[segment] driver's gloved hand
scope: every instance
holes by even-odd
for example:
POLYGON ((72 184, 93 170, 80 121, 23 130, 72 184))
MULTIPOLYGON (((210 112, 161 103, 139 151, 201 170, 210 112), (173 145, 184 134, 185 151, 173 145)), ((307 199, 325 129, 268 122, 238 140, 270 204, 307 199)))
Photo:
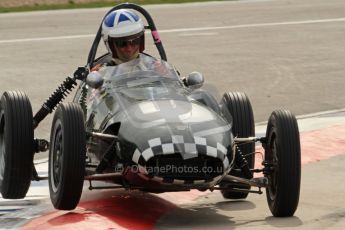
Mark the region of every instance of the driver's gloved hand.
POLYGON ((73 73, 75 74, 73 74, 75 78, 79 80, 83 80, 86 79, 87 75, 89 74, 89 70, 85 67, 78 67, 78 69, 73 73))

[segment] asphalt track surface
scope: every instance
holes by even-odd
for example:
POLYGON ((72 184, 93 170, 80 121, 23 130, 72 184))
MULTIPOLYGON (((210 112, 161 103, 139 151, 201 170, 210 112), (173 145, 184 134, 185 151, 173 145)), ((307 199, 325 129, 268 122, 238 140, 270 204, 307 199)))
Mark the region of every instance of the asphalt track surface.
MULTIPOLYGON (((344 92, 345 54, 344 46, 345 20, 345 2, 340 0, 328 1, 310 0, 271 1, 247 1, 157 6, 146 6, 155 20, 170 61, 185 75, 194 70, 202 72, 206 79, 206 87, 218 96, 227 91, 245 91, 250 98, 253 106, 256 121, 261 122, 267 119, 272 110, 279 108, 288 108, 297 115, 345 108, 344 92)), ((199 198, 191 204, 185 201, 177 204, 171 203, 158 203, 167 210, 173 209, 158 220, 156 228, 196 228, 202 226, 218 229, 263 229, 291 228, 312 229, 344 229, 345 208, 344 195, 344 155, 333 156, 333 153, 345 154, 345 143, 335 138, 342 137, 343 122, 334 127, 333 121, 340 117, 344 117, 344 113, 335 113, 328 125, 319 120, 310 121, 308 152, 315 161, 303 166, 302 188, 300 205, 295 217, 282 219, 270 217, 264 196, 251 196, 245 201, 239 202, 225 201, 216 193, 199 198)), ((85 64, 88 51, 101 19, 107 9, 83 10, 6 14, 0 15, 0 64, 1 70, 0 91, 20 89, 28 93, 35 112, 50 94, 64 78, 72 73, 77 67, 85 64)), ((26 203, 31 211, 24 216, 20 211, 11 214, 13 218, 8 218, 8 212, 0 217, 0 228, 11 228, 15 220, 32 219, 44 211, 51 211, 49 204, 39 195, 33 195, 29 200, 16 203, 0 202, 1 206, 12 207, 12 211, 26 203)), ((36 133, 39 137, 48 138, 51 120, 51 116, 41 124, 36 133)), ((147 52, 155 54, 152 44, 147 35, 147 52)), ((141 215, 146 209, 140 209, 141 215)), ((118 194, 121 198, 127 195, 118 194)), ((139 216, 140 212, 134 212, 139 216)))

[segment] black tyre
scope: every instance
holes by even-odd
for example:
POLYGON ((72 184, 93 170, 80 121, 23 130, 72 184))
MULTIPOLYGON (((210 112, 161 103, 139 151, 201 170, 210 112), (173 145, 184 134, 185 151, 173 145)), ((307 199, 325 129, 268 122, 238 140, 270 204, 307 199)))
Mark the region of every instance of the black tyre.
POLYGON ((283 110, 277 110, 272 113, 269 119, 266 133, 267 141, 265 148, 265 162, 272 168, 266 175, 268 178, 270 186, 266 190, 267 201, 272 214, 277 217, 292 216, 297 208, 299 200, 301 173, 301 156, 299 132, 296 118, 289 111, 283 110))
POLYGON ((2 197, 8 199, 20 199, 25 197, 30 186, 33 167, 33 154, 34 156, 33 143, 34 134, 33 127, 33 119, 32 108, 29 99, 24 93, 15 91, 4 92, 1 98, 0 111, 0 186, 2 197))
MULTIPOLYGON (((230 92, 224 94, 221 102, 222 106, 222 111, 225 116, 229 122, 232 122, 232 132, 235 137, 250 137, 255 136, 255 125, 252 107, 249 99, 245 93, 239 92, 230 92), (231 117, 226 114, 230 113, 231 117)), ((238 146, 243 155, 247 161, 250 168, 254 168, 255 158, 254 154, 255 150, 255 143, 251 143, 247 144, 238 146)), ((242 192, 222 191, 223 197, 229 199, 243 199, 248 196, 248 192, 242 192)), ((224 187, 242 189, 250 189, 250 186, 246 185, 228 185, 222 182, 221 186, 224 187)), ((247 176, 241 172, 233 170, 230 171, 230 175, 250 179, 251 177, 247 176)), ((239 165, 235 165, 235 169, 239 169, 239 165)))
POLYGON ((75 208, 79 202, 82 191, 85 172, 86 137, 83 112, 79 105, 75 103, 61 104, 57 109, 54 116, 51 134, 49 157, 49 183, 50 197, 53 204, 56 209, 65 210, 71 210, 75 208))

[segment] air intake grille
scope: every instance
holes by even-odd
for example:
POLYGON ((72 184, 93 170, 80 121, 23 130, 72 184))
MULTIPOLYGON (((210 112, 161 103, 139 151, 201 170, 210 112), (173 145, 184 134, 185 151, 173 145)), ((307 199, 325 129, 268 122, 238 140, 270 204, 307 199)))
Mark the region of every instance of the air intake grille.
POLYGON ((173 179, 188 180, 207 180, 223 174, 223 164, 220 159, 214 158, 207 156, 200 156, 184 160, 180 154, 173 154, 171 155, 162 155, 156 156, 152 158, 148 161, 146 165, 146 169, 150 176, 157 176, 165 178, 173 179))

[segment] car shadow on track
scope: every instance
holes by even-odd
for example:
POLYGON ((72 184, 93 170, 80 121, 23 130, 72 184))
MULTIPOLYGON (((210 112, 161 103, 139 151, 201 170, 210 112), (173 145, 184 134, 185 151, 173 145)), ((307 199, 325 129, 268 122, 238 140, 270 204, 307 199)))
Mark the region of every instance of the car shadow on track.
POLYGON ((196 229, 233 229, 243 227, 256 226, 259 228, 270 226, 274 228, 299 227, 302 223, 298 217, 282 218, 267 217, 267 213, 258 213, 255 203, 247 200, 213 202, 207 199, 200 203, 194 203, 182 205, 177 205, 171 202, 173 198, 162 198, 157 195, 135 191, 113 190, 111 191, 103 191, 93 192, 84 191, 82 199, 79 205, 75 210, 67 211, 58 211, 58 210, 47 212, 39 217, 31 220, 28 224, 24 225, 21 229, 70 229, 72 225, 74 228, 97 229, 110 229, 114 228, 135 229, 196 229))
POLYGON ((245 201, 223 201, 213 204, 209 204, 193 205, 184 207, 180 207, 168 213, 163 216, 156 222, 155 229, 171 229, 169 228, 188 229, 212 228, 216 227, 230 229, 235 229, 236 223, 231 216, 224 215, 222 212, 229 212, 239 210, 247 210, 254 209, 256 205, 251 202, 245 201))

